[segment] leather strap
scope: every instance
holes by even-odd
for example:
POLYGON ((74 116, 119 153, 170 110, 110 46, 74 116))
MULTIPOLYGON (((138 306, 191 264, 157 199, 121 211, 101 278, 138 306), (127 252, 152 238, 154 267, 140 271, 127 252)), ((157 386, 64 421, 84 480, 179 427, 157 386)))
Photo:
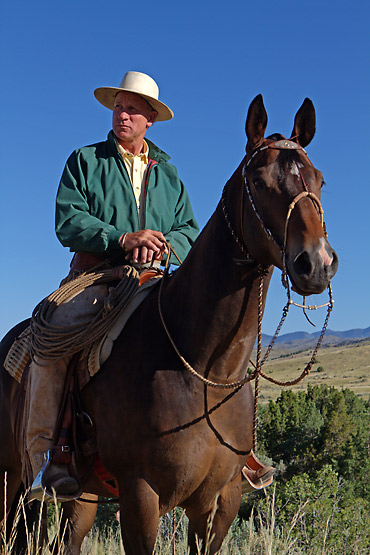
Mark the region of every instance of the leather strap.
POLYGON ((78 362, 79 354, 74 355, 68 366, 63 393, 58 419, 54 431, 55 444, 53 450, 53 463, 58 464, 70 464, 73 440, 73 412, 72 399, 74 383, 74 375, 77 362, 78 362))

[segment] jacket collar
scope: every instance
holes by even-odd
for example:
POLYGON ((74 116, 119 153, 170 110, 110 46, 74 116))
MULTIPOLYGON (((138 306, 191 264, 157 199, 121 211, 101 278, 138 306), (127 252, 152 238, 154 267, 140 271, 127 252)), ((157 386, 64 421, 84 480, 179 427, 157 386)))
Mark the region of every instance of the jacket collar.
MULTIPOLYGON (((167 162, 170 158, 170 156, 158 147, 151 141, 145 138, 149 148, 149 159, 153 159, 157 162, 167 162)), ((108 141, 111 148, 115 154, 118 154, 118 151, 115 139, 113 130, 111 130, 108 135, 108 141)))

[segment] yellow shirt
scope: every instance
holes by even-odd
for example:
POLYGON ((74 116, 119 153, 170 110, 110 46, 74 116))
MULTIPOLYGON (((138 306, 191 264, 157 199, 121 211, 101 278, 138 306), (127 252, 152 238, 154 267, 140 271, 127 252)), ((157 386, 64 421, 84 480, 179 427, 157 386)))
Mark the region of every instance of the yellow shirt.
POLYGON ((118 150, 122 157, 129 176, 135 197, 138 211, 140 226, 142 230, 145 225, 145 207, 144 203, 145 183, 145 176, 149 161, 148 156, 148 145, 144 139, 142 152, 136 156, 126 150, 116 141, 118 150))

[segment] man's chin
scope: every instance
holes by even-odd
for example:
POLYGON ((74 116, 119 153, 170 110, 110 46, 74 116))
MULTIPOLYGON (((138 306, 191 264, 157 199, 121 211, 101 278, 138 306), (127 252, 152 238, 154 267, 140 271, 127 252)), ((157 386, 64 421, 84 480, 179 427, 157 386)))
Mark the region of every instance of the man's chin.
POLYGON ((124 129, 120 129, 122 130, 115 131, 115 134, 117 138, 126 138, 130 136, 130 129, 126 128, 124 129))

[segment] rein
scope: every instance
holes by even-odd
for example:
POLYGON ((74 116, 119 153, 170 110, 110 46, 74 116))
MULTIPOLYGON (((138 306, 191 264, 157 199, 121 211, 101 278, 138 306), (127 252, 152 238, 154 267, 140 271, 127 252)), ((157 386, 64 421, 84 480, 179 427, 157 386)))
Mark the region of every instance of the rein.
POLYGON ((333 304, 332 291, 330 283, 328 287, 329 299, 327 303, 320 305, 299 305, 291 300, 289 285, 287 287, 288 302, 283 309, 283 313, 274 335, 267 348, 262 360, 261 361, 262 343, 262 328, 263 280, 261 275, 259 285, 258 326, 256 364, 251 359, 250 362, 256 371, 252 374, 255 378, 254 414, 253 433, 253 449, 256 450, 257 444, 257 411, 259 391, 259 378, 262 377, 272 383, 281 387, 289 387, 299 384, 310 372, 312 367, 315 362, 317 354, 327 329, 330 314, 333 308, 333 304), (262 372, 262 367, 270 354, 286 318, 291 304, 304 309, 315 310, 327 306, 327 312, 321 332, 310 360, 300 375, 295 380, 287 381, 279 381, 262 372))
MULTIPOLYGON (((257 350, 256 363, 250 360, 255 371, 238 381, 229 383, 213 382, 196 371, 181 354, 172 337, 164 320, 161 303, 163 284, 168 274, 169 256, 167 257, 164 275, 161 281, 158 296, 158 309, 162 325, 173 348, 186 369, 195 377, 207 386, 220 389, 236 389, 255 379, 253 438, 253 447, 255 451, 257 444, 257 411, 259 391, 259 381, 260 377, 280 386, 294 386, 304 379, 309 373, 313 365, 327 329, 329 317, 333 307, 332 289, 330 283, 328 287, 329 302, 319 305, 306 305, 304 300, 303 304, 298 304, 291 299, 289 281, 286 263, 286 251, 288 226, 292 212, 301 199, 310 198, 318 210, 322 227, 326 237, 326 230, 323 218, 323 209, 319 199, 314 193, 309 192, 303 176, 299 166, 295 163, 303 185, 304 191, 295 196, 289 205, 285 223, 283 245, 279 245, 272 233, 266 226, 255 205, 246 175, 246 168, 259 152, 269 148, 274 149, 288 149, 301 150, 306 153, 302 147, 290 140, 279 140, 256 150, 243 168, 242 173, 246 192, 251 206, 267 238, 275 243, 281 252, 283 261, 282 282, 287 291, 288 301, 283 309, 282 316, 271 341, 262 359, 262 347, 263 284, 263 279, 267 268, 258 263, 257 268, 259 276, 258 324, 257 339, 257 350), (287 316, 291 305, 302 308, 306 318, 311 323, 305 311, 327 307, 327 314, 317 343, 310 360, 299 377, 294 380, 283 382, 275 379, 262 372, 262 367, 270 354, 287 316)), ((240 240, 232 225, 226 208, 225 197, 226 185, 221 196, 221 206, 225 221, 233 239, 245 256, 244 262, 248 264, 255 263, 242 240, 240 240)), ((179 259, 171 245, 167 243, 168 250, 174 254, 179 261, 179 259)))
MULTIPOLYGON (((269 148, 280 150, 301 150, 307 154, 301 146, 290 140, 280 140, 261 147, 254 152, 243 168, 242 173, 246 192, 251 206, 267 238, 273 241, 278 248, 280 248, 283 262, 282 283, 287 292, 288 301, 284 308, 280 322, 262 360, 261 361, 262 341, 262 322, 263 276, 260 274, 259 289, 258 328, 257 337, 257 351, 256 364, 250 361, 255 370, 252 375, 255 380, 253 439, 254 450, 257 445, 257 412, 259 389, 259 378, 262 377, 270 382, 283 387, 294 386, 303 380, 309 373, 315 361, 317 353, 320 347, 327 328, 330 314, 333 308, 333 302, 331 283, 328 287, 329 302, 319 305, 306 305, 304 300, 303 304, 298 304, 291 299, 289 281, 286 263, 286 251, 288 226, 292 212, 300 200, 309 197, 319 211, 321 226, 323 227, 325 236, 327 235, 323 216, 324 212, 320 201, 314 193, 309 192, 299 165, 295 162, 296 168, 302 182, 304 191, 296 195, 289 205, 285 223, 283 244, 282 248, 265 224, 255 205, 246 175, 246 168, 258 153, 269 148), (327 314, 317 343, 310 360, 299 377, 294 380, 283 382, 275 379, 262 372, 262 367, 270 354, 286 318, 291 305, 302 308, 305 316, 309 322, 313 325, 306 314, 306 310, 315 310, 319 308, 327 307, 327 314)), ((245 254, 246 250, 244 245, 239 239, 235 231, 232 227, 226 209, 224 199, 225 187, 222 198, 222 208, 227 225, 235 241, 245 254)), ((247 254, 247 263, 253 262, 248 252, 247 254)))
MULTIPOLYGON (((195 377, 201 381, 206 385, 210 387, 222 389, 234 389, 242 386, 255 378, 254 373, 236 382, 224 383, 214 382, 206 378, 196 371, 186 360, 181 354, 174 341, 165 322, 163 315, 161 303, 163 284, 168 274, 169 256, 168 254, 164 274, 160 282, 158 297, 158 309, 162 325, 171 344, 176 353, 186 369, 195 377)), ((178 258, 175 252, 169 243, 167 243, 168 251, 173 253, 178 258)))

